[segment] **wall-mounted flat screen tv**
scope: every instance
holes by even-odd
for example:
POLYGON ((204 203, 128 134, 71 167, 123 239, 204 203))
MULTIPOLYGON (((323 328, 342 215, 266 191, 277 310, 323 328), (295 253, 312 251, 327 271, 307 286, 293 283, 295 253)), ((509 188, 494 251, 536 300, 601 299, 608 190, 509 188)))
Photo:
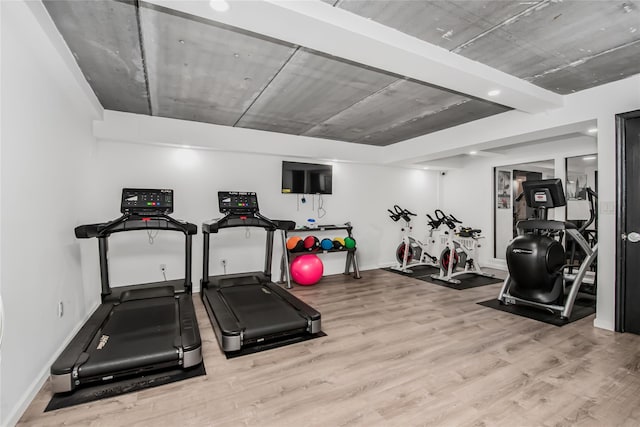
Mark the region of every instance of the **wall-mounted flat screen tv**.
POLYGON ((282 161, 282 193, 301 194, 332 194, 332 165, 316 164, 282 161))

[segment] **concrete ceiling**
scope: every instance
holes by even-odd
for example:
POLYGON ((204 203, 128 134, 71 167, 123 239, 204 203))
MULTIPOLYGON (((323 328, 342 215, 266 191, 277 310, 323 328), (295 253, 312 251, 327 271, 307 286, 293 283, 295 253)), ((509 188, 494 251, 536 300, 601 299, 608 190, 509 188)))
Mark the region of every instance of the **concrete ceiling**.
MULTIPOLYGON (((300 42, 294 37, 275 37, 267 31, 248 30, 196 13, 186 13, 178 7, 164 7, 168 2, 54 0, 43 3, 105 109, 381 146, 387 145, 524 106, 507 97, 499 104, 483 98, 482 91, 467 90, 469 86, 449 84, 444 80, 423 78, 419 70, 403 72, 400 61, 387 67, 375 62, 324 51, 317 44, 300 42)), ((534 93, 526 81, 555 93, 566 94, 640 73, 640 0, 611 1, 521 1, 485 0, 467 1, 327 0, 323 12, 341 12, 336 17, 349 19, 351 24, 375 22, 411 36, 409 45, 416 40, 437 55, 443 51, 454 63, 463 58, 461 70, 485 64, 496 70, 494 80, 502 78, 507 89, 520 85, 517 90, 534 93), (512 76, 522 79, 514 84, 512 76)), ((270 4, 244 1, 230 6, 251 8, 270 4)), ((406 55, 401 45, 394 51, 406 55)), ((551 99, 542 91, 540 97, 551 99)))
POLYGON ((459 0, 406 1, 390 0, 339 0, 336 6, 403 32, 468 58, 485 64, 560 94, 568 94, 640 73, 640 2, 636 0, 551 0, 526 1, 484 0, 477 1, 459 0))

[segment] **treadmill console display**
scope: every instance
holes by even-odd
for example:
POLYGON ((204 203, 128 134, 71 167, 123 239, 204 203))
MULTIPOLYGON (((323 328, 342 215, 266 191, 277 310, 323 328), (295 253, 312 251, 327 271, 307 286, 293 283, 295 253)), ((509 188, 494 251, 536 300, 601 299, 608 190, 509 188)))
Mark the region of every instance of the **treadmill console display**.
POLYGON ((140 189, 124 188, 122 192, 121 213, 126 214, 169 214, 173 212, 173 190, 169 189, 140 189))
POLYGON ((247 214, 259 212, 257 196, 256 192, 236 192, 218 191, 219 209, 221 213, 242 214, 247 214))

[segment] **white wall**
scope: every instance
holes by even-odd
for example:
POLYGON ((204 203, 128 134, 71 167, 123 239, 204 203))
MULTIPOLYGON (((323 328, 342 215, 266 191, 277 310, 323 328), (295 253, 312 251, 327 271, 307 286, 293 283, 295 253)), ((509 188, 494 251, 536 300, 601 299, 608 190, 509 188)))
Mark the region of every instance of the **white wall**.
MULTIPOLYGON (((304 226, 311 217, 323 224, 339 224, 350 220, 358 247, 357 255, 360 268, 364 270, 392 264, 396 247, 400 240, 400 225, 388 217, 387 209, 397 204, 419 214, 415 221, 415 231, 422 238, 426 231, 426 213, 437 208, 438 172, 339 162, 335 162, 333 169, 333 195, 322 195, 327 216, 317 218, 318 196, 306 196, 307 203, 298 203, 299 196, 281 193, 281 160, 302 160, 297 158, 126 143, 113 141, 99 141, 93 170, 97 178, 90 209, 83 210, 80 221, 87 223, 115 218, 119 215, 120 192, 123 187, 173 188, 175 192, 175 216, 197 224, 200 232, 194 239, 193 262, 194 287, 198 289, 202 271, 202 240, 200 227, 203 221, 221 216, 218 210, 217 191, 257 191, 261 211, 267 218, 290 219, 304 226)), ((159 233, 152 246, 145 231, 128 235, 114 235, 110 241, 111 284, 116 285, 162 280, 160 264, 167 264, 168 278, 183 277, 183 237, 159 233)), ((222 274, 221 258, 227 259, 227 273, 262 270, 264 263, 264 231, 252 228, 248 239, 244 228, 226 230, 212 237, 210 274, 222 274)), ((92 241, 81 242, 85 276, 98 290, 99 284, 96 243, 92 241)), ((321 256, 325 265, 325 275, 344 272, 345 254, 334 253, 321 256)), ((276 239, 273 266, 275 278, 279 275, 280 241, 276 239)), ((341 232, 317 233, 319 238, 344 236, 341 232)))
POLYGON ((90 177, 88 170, 94 141, 91 130, 91 120, 96 118, 95 111, 35 19, 29 7, 21 2, 2 2, 2 40, 1 213, 1 290, 5 308, 6 320, 0 371, 0 425, 9 425, 15 422, 38 389, 48 370, 53 357, 87 315, 78 248, 72 229, 78 222, 82 204, 89 191, 90 177), (64 304, 64 316, 58 317, 58 301, 64 304))

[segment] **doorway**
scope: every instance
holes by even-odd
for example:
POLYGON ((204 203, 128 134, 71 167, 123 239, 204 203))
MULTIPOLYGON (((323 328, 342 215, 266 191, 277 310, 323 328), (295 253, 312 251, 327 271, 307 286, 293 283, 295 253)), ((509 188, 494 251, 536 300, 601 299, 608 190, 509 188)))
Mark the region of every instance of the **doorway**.
POLYGON ((628 332, 640 334, 640 283, 637 279, 640 275, 640 208, 640 195, 637 186, 640 181, 640 110, 616 115, 617 175, 617 235, 616 296, 616 330, 622 332, 628 332))

